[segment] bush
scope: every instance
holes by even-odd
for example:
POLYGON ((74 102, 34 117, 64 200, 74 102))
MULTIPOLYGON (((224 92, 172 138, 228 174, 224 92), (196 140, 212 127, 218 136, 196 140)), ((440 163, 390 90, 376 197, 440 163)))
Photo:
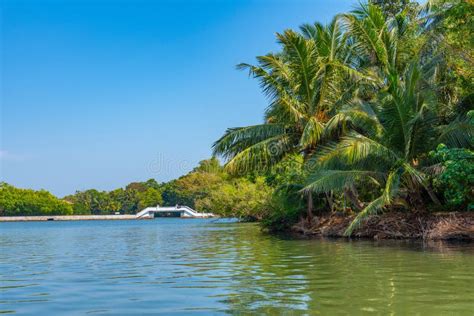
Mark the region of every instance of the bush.
POLYGON ((432 182, 437 193, 444 197, 447 206, 470 210, 474 210, 474 196, 473 192, 474 184, 474 153, 472 150, 460 148, 448 148, 445 144, 440 144, 435 151, 430 152, 431 157, 439 161, 441 172, 434 176, 432 182))
POLYGON ((286 231, 300 219, 305 207, 303 200, 296 195, 285 191, 286 190, 278 190, 273 195, 269 206, 270 210, 264 217, 261 222, 262 228, 271 232, 286 231))

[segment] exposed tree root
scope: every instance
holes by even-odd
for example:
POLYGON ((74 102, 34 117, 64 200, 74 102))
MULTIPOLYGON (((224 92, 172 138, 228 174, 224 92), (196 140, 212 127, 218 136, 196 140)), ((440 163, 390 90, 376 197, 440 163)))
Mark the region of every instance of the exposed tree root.
MULTIPOLYGON (((353 232, 352 237, 362 238, 383 239, 416 239, 439 240, 474 240, 474 212, 458 213, 437 213, 433 214, 427 213, 411 213, 389 212, 381 215, 370 216, 362 225, 353 232)), ((333 214, 324 216, 317 217, 310 223, 306 220, 302 220, 292 227, 292 231, 301 234, 309 236, 334 237, 344 237, 344 232, 352 221, 355 216, 347 216, 339 214, 333 214)))

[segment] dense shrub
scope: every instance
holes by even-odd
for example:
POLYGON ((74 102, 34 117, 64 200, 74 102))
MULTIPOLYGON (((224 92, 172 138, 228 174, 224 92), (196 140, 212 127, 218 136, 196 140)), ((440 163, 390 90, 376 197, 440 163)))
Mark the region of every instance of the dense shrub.
POLYGON ((430 152, 431 157, 439 161, 441 172, 433 177, 433 184, 437 192, 443 196, 448 207, 455 207, 459 209, 467 209, 474 210, 474 151, 462 148, 448 148, 445 144, 440 144, 435 151, 430 152))
POLYGON ((272 196, 268 206, 269 211, 265 214, 261 222, 263 229, 274 232, 282 231, 286 231, 300 219, 305 210, 305 201, 296 193, 287 191, 284 187, 279 190, 276 190, 272 196))

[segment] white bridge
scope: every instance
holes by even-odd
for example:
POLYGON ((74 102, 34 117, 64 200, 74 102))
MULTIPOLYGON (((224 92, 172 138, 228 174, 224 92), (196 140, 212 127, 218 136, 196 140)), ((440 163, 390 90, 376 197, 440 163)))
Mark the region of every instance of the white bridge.
POLYGON ((211 213, 202 213, 198 212, 187 206, 162 207, 158 206, 154 207, 148 207, 136 214, 136 218, 154 218, 154 213, 162 213, 159 215, 166 216, 171 216, 175 215, 175 217, 191 218, 203 218, 214 217, 215 215, 211 213))

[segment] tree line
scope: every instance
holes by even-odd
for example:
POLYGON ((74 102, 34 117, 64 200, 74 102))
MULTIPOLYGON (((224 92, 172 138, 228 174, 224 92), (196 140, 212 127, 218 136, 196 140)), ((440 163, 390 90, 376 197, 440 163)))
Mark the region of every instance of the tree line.
POLYGON ((134 214, 147 207, 159 205, 173 206, 177 204, 190 206, 200 211, 211 212, 224 216, 237 217, 249 219, 259 219, 266 209, 267 201, 272 191, 270 187, 261 176, 246 177, 232 176, 225 171, 216 158, 212 158, 200 162, 198 166, 189 173, 177 179, 163 183, 159 183, 154 179, 150 179, 144 182, 134 182, 129 184, 124 188, 120 188, 110 191, 101 191, 94 189, 76 192, 61 199, 44 190, 37 191, 29 189, 21 189, 5 183, 0 183, 0 216, 55 215, 65 215, 114 214, 118 212, 122 214, 134 214))

